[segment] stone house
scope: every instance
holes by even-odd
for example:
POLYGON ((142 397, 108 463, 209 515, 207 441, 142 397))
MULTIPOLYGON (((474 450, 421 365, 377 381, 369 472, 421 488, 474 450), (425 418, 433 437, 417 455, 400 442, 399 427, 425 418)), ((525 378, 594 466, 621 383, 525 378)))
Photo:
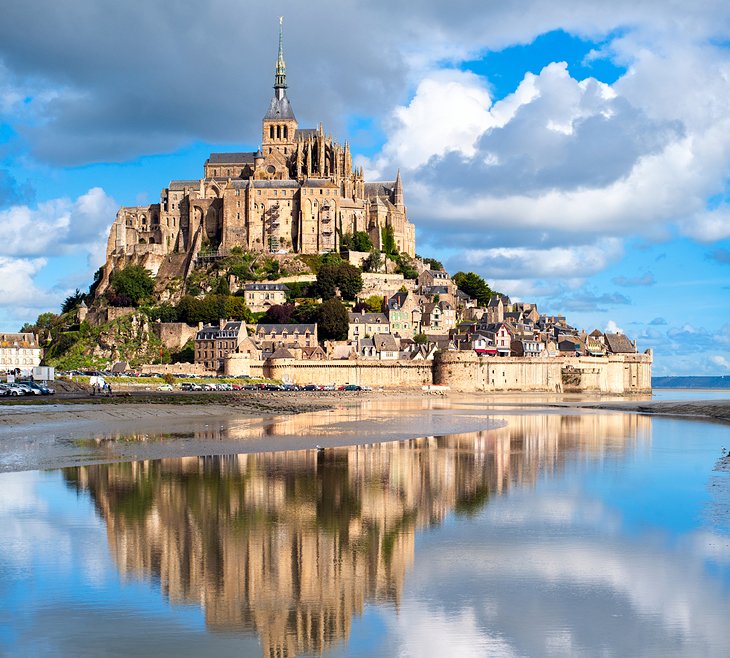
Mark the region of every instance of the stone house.
POLYGON ((275 347, 288 347, 292 344, 302 348, 309 347, 314 347, 318 344, 317 337, 317 327, 316 323, 306 324, 302 323, 298 324, 293 323, 291 324, 259 324, 251 326, 252 335, 258 341, 260 346, 264 347, 264 343, 269 342, 275 347))
POLYGON ((505 312, 509 312, 511 309, 511 302, 508 296, 501 295, 495 295, 491 297, 487 306, 486 315, 486 322, 490 324, 494 324, 502 322, 505 320, 505 312))
POLYGON ((363 311, 359 313, 348 313, 348 340, 353 341, 363 337, 373 336, 378 334, 391 332, 388 318, 384 313, 368 313, 363 311))
POLYGON ((390 330, 391 334, 400 336, 403 338, 410 338, 421 332, 422 322, 422 312, 413 293, 403 292, 398 292, 389 298, 386 305, 390 330))
POLYGON ((478 332, 482 334, 493 341, 494 347, 498 356, 510 356, 511 352, 511 345, 514 335, 514 331, 506 322, 492 323, 488 323, 480 322, 477 326, 478 332))
POLYGON ((34 333, 0 333, 0 372, 6 372, 18 369, 22 372, 26 372, 39 365, 42 357, 42 349, 39 344, 38 338, 34 333))
POLYGON ((240 345, 247 336, 245 323, 237 321, 220 320, 218 325, 200 325, 195 338, 194 363, 202 365, 209 370, 222 371, 224 366, 224 360, 227 355, 238 351, 240 345))
POLYGON ((422 325, 423 331, 432 334, 447 334, 456 327, 456 313, 452 304, 442 299, 441 301, 433 303, 427 303, 423 305, 422 325))
POLYGON ((606 333, 604 335, 606 344, 609 352, 614 354, 631 353, 636 353, 637 351, 635 342, 632 341, 622 334, 614 333, 606 333))
POLYGON ((390 334, 376 334, 373 338, 374 347, 379 360, 397 360, 399 356, 399 345, 395 338, 390 334))
POLYGON ((266 311, 270 306, 279 305, 286 303, 288 288, 285 284, 279 283, 246 283, 243 288, 245 303, 251 311, 256 312, 266 311))

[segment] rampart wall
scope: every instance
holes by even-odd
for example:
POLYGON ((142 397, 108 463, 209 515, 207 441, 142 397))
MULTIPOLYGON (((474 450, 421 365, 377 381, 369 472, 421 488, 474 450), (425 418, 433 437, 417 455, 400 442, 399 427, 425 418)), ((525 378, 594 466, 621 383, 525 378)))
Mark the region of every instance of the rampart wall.
POLYGON ((514 391, 559 392, 634 393, 651 392, 651 353, 639 354, 611 355, 606 357, 573 357, 539 358, 508 357, 504 358, 480 357, 473 353, 457 352, 442 352, 436 354, 433 364, 433 384, 448 386, 456 391, 514 391))
POLYGON ((516 358, 479 357, 472 353, 458 352, 440 352, 433 361, 388 361, 340 360, 319 361, 284 359, 253 361, 240 354, 231 355, 225 361, 225 374, 229 376, 247 375, 259 376, 301 384, 314 383, 356 384, 375 387, 419 387, 426 385, 448 386, 451 390, 467 392, 591 392, 609 394, 642 393, 651 391, 651 353, 641 354, 612 355, 607 357, 516 358))

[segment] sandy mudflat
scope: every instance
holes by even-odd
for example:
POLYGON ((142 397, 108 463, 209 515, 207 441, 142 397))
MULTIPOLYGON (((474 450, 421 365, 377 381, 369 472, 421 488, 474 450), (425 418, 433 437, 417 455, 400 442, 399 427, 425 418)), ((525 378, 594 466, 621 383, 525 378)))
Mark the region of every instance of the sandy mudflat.
POLYGON ((628 400, 605 402, 575 402, 552 405, 581 409, 613 410, 646 414, 705 419, 711 419, 730 423, 730 399, 721 400, 712 399, 710 400, 673 401, 634 401, 628 400))
POLYGON ((501 424, 491 419, 483 410, 455 409, 443 397, 411 392, 326 393, 273 393, 209 397, 206 403, 167 402, 156 397, 155 402, 114 400, 76 401, 72 404, 0 406, 0 472, 63 467, 82 464, 218 454, 228 454, 361 444, 482 430, 501 424))
POLYGON ((504 425, 505 415, 551 413, 580 414, 608 411, 677 416, 730 422, 730 400, 658 401, 588 399, 575 396, 452 394, 445 397, 414 391, 377 391, 358 393, 324 392, 313 393, 255 392, 231 395, 183 396, 150 395, 129 398, 61 400, 43 404, 0 405, 0 472, 64 467, 85 464, 192 456, 231 454, 364 444, 478 431, 504 425))

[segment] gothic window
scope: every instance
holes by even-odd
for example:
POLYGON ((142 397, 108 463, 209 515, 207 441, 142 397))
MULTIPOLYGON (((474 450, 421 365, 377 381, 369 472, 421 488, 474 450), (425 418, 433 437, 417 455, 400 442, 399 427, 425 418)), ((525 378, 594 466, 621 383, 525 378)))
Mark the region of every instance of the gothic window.
POLYGON ((279 139, 281 138, 281 126, 277 126, 276 129, 276 138, 279 139))
POLYGON ((272 126, 270 126, 270 132, 269 130, 270 135, 270 139, 273 139, 274 137, 274 127, 272 126))
MULTIPOLYGON (((283 136, 286 140, 288 137, 288 130, 287 126, 284 126, 283 129, 283 136)), ((286 148, 285 151, 286 153, 286 148)))

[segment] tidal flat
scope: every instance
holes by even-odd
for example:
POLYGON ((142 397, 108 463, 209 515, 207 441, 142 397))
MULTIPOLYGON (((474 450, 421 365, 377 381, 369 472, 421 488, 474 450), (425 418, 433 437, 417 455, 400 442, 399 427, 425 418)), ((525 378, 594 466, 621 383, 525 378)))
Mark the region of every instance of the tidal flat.
POLYGON ((414 393, 320 398, 321 409, 283 412, 276 401, 264 412, 227 405, 74 405, 74 410, 48 408, 30 424, 19 415, 0 426, 0 598, 0 655, 121 656, 125 655, 352 656, 724 656, 730 654, 730 472, 721 448, 729 446, 730 425, 716 420, 669 417, 626 407, 648 402, 529 397, 431 396, 414 393), (585 408, 581 405, 618 405, 621 409, 585 408))

